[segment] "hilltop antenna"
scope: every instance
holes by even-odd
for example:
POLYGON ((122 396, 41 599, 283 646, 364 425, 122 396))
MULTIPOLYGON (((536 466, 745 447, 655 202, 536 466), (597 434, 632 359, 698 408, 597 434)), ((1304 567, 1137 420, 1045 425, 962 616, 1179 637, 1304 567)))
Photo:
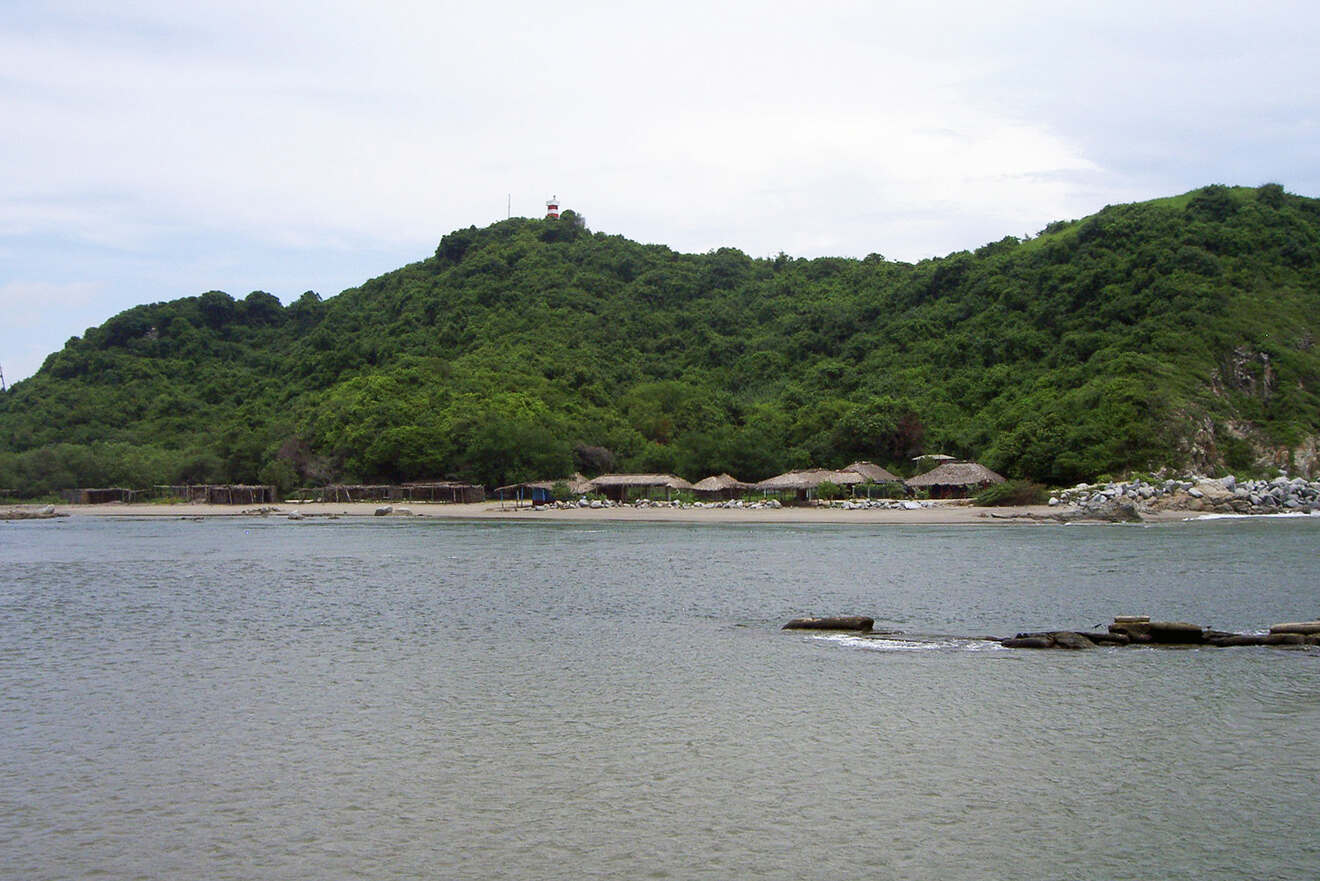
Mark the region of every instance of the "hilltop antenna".
POLYGON ((0 366, 0 392, 7 391, 4 378, 2 366, 0 366))
POLYGON ((506 208, 507 214, 506 219, 511 219, 511 192, 507 197, 508 200, 506 208))

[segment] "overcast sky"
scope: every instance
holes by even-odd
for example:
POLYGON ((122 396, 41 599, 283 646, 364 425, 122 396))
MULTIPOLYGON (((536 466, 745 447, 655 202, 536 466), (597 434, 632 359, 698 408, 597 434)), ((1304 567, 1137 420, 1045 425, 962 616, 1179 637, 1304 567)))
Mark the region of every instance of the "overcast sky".
POLYGON ((0 32, 0 365, 9 383, 32 374, 65 340, 131 306, 221 289, 239 298, 260 288, 289 301, 310 288, 325 297, 431 253, 445 232, 513 215, 540 216, 553 193, 594 229, 694 252, 730 245, 756 256, 882 255, 903 261, 942 255, 1094 212, 1105 205, 1180 193, 1208 183, 1254 185, 1274 181, 1302 195, 1320 195, 1320 8, 1310 2, 1178 2, 1111 0, 1074 11, 1068 2, 842 2, 494 3, 225 0, 4 1, 0 32))

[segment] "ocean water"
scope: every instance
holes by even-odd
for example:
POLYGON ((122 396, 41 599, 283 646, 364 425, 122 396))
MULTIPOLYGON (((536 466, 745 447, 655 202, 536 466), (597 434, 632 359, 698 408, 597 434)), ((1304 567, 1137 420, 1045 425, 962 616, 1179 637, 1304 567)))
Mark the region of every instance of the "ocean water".
POLYGON ((858 526, 581 524, 231 518, 200 521, 76 519, 0 524, 0 877, 18 879, 567 879, 1106 878, 1317 877, 1320 865, 1320 651, 1263 649, 1011 651, 974 637, 1033 629, 1093 627, 1130 612, 1242 631, 1320 615, 1320 522, 1314 519, 1220 521, 1147 526, 858 526), (901 634, 888 640, 780 631, 787 618, 810 614, 866 614, 901 634))

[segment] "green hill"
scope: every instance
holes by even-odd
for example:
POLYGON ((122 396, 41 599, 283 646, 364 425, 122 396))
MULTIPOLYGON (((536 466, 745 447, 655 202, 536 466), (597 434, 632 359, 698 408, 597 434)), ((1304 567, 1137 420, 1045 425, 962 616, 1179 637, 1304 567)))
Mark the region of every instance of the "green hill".
POLYGON ((133 308, 69 341, 32 377, 0 396, 0 485, 35 493, 73 485, 139 485, 182 480, 301 482, 459 477, 488 484, 604 469, 672 471, 694 479, 722 470, 750 480, 802 465, 837 466, 861 457, 903 469, 922 451, 972 456, 1002 472, 1054 484, 1164 466, 1250 472, 1276 467, 1312 468, 1320 416, 1320 203, 1271 184, 1255 189, 1212 186, 1175 198, 1109 207, 1084 220, 1053 223, 1032 240, 1004 240, 913 265, 882 258, 753 259, 732 248, 693 255, 591 231, 570 211, 558 220, 515 219, 445 235, 434 255, 325 300, 309 292, 288 307, 261 291, 238 300, 219 292, 133 308))

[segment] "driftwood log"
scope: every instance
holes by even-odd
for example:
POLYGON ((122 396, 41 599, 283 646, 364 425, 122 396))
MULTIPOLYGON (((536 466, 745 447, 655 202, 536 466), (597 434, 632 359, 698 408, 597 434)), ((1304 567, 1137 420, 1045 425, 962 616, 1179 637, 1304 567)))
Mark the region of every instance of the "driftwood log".
POLYGON ((1277 624, 1270 627, 1270 634, 1294 634, 1309 635, 1320 634, 1320 620, 1315 621, 1291 622, 1277 624))
POLYGON ((872 631, 874 624, 874 618, 859 616, 833 616, 831 617, 806 617, 793 619, 784 625, 782 629, 805 629, 855 631, 872 631))

